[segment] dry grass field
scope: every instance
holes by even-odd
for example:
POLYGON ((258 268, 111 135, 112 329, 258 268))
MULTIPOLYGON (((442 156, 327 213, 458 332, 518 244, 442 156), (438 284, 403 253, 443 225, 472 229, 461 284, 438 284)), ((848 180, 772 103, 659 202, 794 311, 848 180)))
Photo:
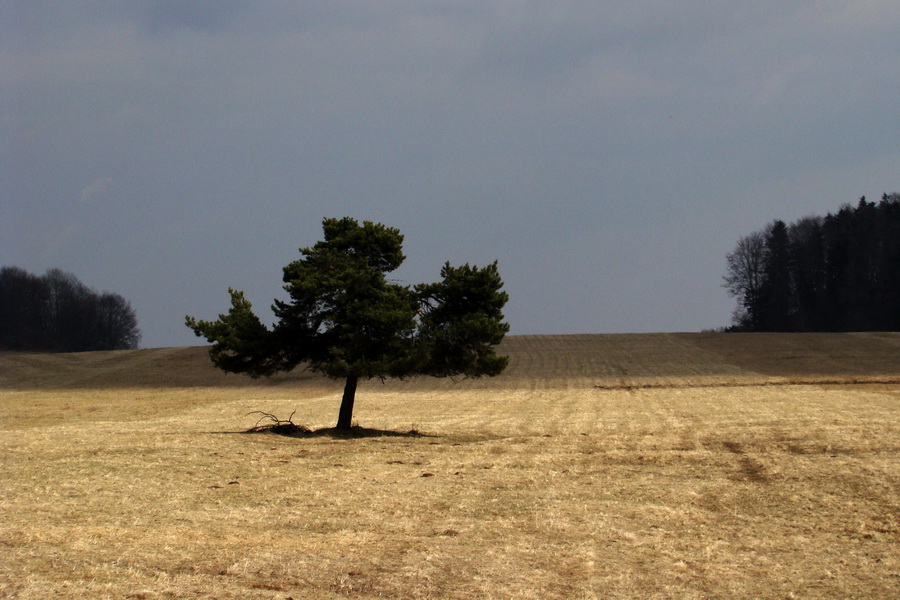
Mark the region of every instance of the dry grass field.
POLYGON ((900 598, 900 334, 649 334, 590 336, 513 336, 503 344, 511 367, 499 378, 458 381, 425 379, 360 385, 355 416, 368 435, 346 440, 326 435, 297 438, 241 432, 255 425, 257 409, 316 428, 334 425, 342 385, 300 372, 260 382, 216 372, 201 347, 61 355, 0 355, 0 597, 120 599, 498 598, 579 599, 900 598))

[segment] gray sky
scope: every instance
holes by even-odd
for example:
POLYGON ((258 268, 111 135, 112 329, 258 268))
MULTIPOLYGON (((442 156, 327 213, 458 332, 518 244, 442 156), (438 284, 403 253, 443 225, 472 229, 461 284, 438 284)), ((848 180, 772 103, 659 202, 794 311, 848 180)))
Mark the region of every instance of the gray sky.
POLYGON ((779 217, 786 221, 836 210, 841 204, 900 190, 900 4, 896 0, 600 1, 255 1, 217 2, 0 0, 0 262, 40 274, 52 266, 71 272, 91 288, 119 293, 133 303, 147 347, 201 344, 183 324, 184 314, 211 319, 228 308, 227 286, 243 289, 267 323, 272 299, 281 296, 281 268, 321 237, 321 218, 351 216, 397 226, 406 237, 407 263, 394 275, 409 284, 437 280, 442 262, 485 264, 497 259, 511 297, 506 312, 513 334, 689 331, 727 325, 734 303, 721 286, 725 256, 740 237, 779 217))

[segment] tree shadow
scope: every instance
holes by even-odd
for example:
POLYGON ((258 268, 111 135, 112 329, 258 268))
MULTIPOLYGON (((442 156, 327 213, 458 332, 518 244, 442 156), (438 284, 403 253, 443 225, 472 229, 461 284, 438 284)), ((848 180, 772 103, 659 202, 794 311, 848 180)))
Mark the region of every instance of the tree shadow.
POLYGON ((301 425, 281 422, 259 426, 240 432, 232 433, 253 434, 267 434, 295 438, 309 438, 326 437, 334 439, 347 439, 393 437, 414 438, 431 438, 439 436, 424 433, 414 428, 407 431, 398 431, 363 427, 356 425, 348 429, 331 427, 316 429, 311 429, 301 425))

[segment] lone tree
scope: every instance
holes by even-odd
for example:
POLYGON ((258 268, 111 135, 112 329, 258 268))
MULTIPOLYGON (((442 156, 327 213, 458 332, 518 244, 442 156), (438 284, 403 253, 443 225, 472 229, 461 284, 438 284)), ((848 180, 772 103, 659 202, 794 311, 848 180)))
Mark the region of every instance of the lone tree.
POLYGON ((230 288, 232 307, 216 321, 199 321, 188 315, 185 325, 212 344, 209 355, 216 366, 228 372, 244 373, 256 378, 301 366, 345 382, 336 429, 350 429, 357 383, 361 379, 402 378, 419 374, 441 377, 460 375, 467 377, 496 376, 506 368, 509 358, 495 355, 494 346, 500 343, 509 329, 501 312, 509 296, 504 292, 496 261, 485 267, 443 265, 440 282, 409 287, 388 281, 385 276, 403 263, 402 236, 397 229, 366 221, 361 226, 354 218, 324 219, 324 240, 300 251, 302 257, 283 268, 284 288, 291 300, 275 300, 272 308, 278 320, 271 330, 260 321, 242 292, 230 288))

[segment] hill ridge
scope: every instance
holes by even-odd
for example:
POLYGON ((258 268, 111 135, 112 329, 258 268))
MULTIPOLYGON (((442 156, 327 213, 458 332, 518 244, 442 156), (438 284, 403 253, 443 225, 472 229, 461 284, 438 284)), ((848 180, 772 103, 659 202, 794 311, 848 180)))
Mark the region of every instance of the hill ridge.
MULTIPOLYGON (((589 383, 601 388, 662 385, 696 385, 702 380, 718 385, 785 381, 812 382, 895 381, 900 375, 900 332, 880 333, 677 333, 509 335, 499 350, 510 356, 510 367, 501 377, 463 382, 465 386, 502 387, 532 386, 557 381, 589 383)), ((206 387, 263 385, 335 385, 319 376, 299 369, 264 381, 217 371, 209 361, 205 346, 189 346, 132 350, 60 354, 0 354, 0 389, 54 389, 102 387, 206 387)), ((450 382, 419 377, 412 382, 400 382, 414 387, 460 385, 460 381, 450 382)))

